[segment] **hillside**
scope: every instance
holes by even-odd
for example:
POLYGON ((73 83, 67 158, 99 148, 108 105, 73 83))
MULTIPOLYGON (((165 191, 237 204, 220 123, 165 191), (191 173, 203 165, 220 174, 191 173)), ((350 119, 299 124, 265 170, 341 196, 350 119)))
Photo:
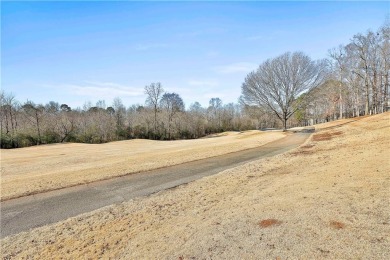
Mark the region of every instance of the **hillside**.
POLYGON ((390 254, 390 174, 389 146, 390 126, 390 112, 370 117, 335 128, 323 130, 313 135, 307 143, 299 148, 282 155, 249 163, 191 183, 147 197, 108 207, 55 224, 6 238, 1 241, 4 256, 45 258, 49 257, 86 258, 116 257, 124 259, 147 258, 151 259, 230 258, 255 258, 278 259, 294 258, 367 259, 387 259, 390 254))

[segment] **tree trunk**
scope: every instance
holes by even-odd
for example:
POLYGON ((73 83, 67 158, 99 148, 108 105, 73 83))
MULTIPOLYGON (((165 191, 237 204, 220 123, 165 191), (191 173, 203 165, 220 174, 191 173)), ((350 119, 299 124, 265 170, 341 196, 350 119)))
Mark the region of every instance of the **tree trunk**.
POLYGON ((168 139, 171 140, 171 120, 172 120, 169 115, 168 122, 168 139))
POLYGON ((369 92, 368 85, 366 85, 366 93, 365 108, 365 115, 368 115, 369 113, 369 92))
POLYGON ((36 111, 36 122, 37 126, 38 140, 38 145, 41 144, 41 137, 39 123, 38 111, 36 111))
POLYGON ((339 114, 339 119, 342 119, 343 117, 343 106, 342 101, 341 86, 340 89, 340 94, 339 101, 340 99, 339 105, 340 105, 339 110, 340 116, 339 114))
POLYGON ((9 133, 8 120, 7 112, 6 109, 4 115, 5 113, 5 120, 6 134, 8 134, 9 133))
POLYGON ((154 128, 153 139, 156 139, 157 131, 157 105, 155 105, 154 110, 154 128))

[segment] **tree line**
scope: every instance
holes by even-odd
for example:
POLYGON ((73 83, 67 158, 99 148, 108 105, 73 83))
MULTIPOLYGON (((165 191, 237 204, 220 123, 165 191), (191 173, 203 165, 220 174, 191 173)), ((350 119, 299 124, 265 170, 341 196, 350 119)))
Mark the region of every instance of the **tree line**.
POLYGON ((357 34, 352 37, 350 43, 330 50, 328 59, 320 60, 311 60, 309 56, 301 52, 287 53, 265 61, 254 71, 248 74, 241 87, 242 93, 237 104, 231 103, 225 104, 217 97, 210 99, 208 107, 202 107, 197 101, 186 108, 183 100, 178 93, 165 92, 161 83, 152 83, 144 88, 146 99, 144 105, 133 105, 126 107, 118 96, 109 107, 102 99, 94 105, 87 101, 82 108, 74 108, 52 101, 46 104, 36 104, 32 101, 20 102, 10 93, 0 92, 1 140, 1 148, 15 148, 43 144, 66 142, 99 143, 137 138, 164 140, 199 138, 214 133, 243 130, 300 126, 357 116, 381 113, 389 109, 390 52, 390 27, 388 22, 375 32, 370 30, 363 34, 357 34))
POLYGON ((99 143, 137 138, 160 140, 189 139, 202 137, 209 134, 227 131, 239 131, 258 128, 260 125, 259 120, 264 119, 263 125, 270 125, 267 118, 255 118, 240 105, 231 103, 225 105, 220 98, 211 98, 208 107, 203 107, 197 102, 191 104, 187 110, 179 94, 175 93, 164 92, 161 83, 153 83, 145 87, 146 100, 145 105, 132 105, 127 108, 119 98, 115 98, 111 105, 107 106, 104 100, 98 101, 94 106, 89 102, 85 103, 83 107, 74 109, 67 105, 51 101, 46 104, 36 104, 30 100, 22 104, 13 95, 4 92, 0 93, 1 133, 1 148, 15 148, 43 144, 66 142, 99 143))
POLYGON ((242 95, 240 99, 242 103, 248 106, 260 107, 267 109, 283 123, 283 128, 286 129, 288 120, 292 117, 302 125, 320 123, 344 118, 381 113, 390 109, 389 99, 390 61, 390 27, 388 20, 383 26, 376 31, 369 30, 366 34, 354 34, 349 44, 329 50, 329 59, 314 61, 302 52, 286 53, 275 58, 267 60, 260 65, 258 69, 248 74, 242 86, 242 95))
POLYGON ((329 56, 328 63, 331 73, 327 81, 324 82, 321 87, 314 89, 308 93, 309 99, 301 118, 306 119, 310 118, 316 122, 366 115, 381 113, 389 110, 390 106, 389 101, 390 67, 390 23, 389 19, 385 24, 376 31, 369 30, 364 34, 359 33, 353 36, 349 43, 345 46, 341 45, 329 51, 329 56))

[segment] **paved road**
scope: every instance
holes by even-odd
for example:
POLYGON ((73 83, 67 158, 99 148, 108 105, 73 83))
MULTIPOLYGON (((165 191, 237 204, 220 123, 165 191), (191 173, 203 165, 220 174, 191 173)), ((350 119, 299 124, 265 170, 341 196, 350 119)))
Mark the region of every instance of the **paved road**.
POLYGON ((295 133, 260 147, 201 160, 164 168, 93 183, 24 197, 10 200, 1 203, 1 238, 37 227, 56 222, 109 205, 129 200, 136 197, 148 195, 159 191, 177 186, 207 176, 215 174, 226 169, 231 168, 246 162, 282 153, 298 146, 304 142, 310 134, 306 133, 295 133))

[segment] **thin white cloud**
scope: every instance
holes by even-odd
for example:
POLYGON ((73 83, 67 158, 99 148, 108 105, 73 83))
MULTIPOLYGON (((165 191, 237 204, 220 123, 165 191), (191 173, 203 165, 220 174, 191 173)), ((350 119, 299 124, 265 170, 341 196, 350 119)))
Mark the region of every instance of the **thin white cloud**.
POLYGON ((219 73, 224 74, 243 73, 248 73, 254 70, 258 67, 258 64, 247 62, 239 62, 237 63, 230 64, 228 65, 215 67, 214 70, 219 73))
POLYGON ((68 84, 64 85, 64 89, 68 89, 69 92, 73 95, 81 96, 87 98, 91 98, 96 99, 94 98, 105 99, 111 99, 117 97, 137 97, 143 95, 144 92, 142 87, 133 87, 125 86, 120 84, 109 82, 85 82, 85 84, 75 85, 77 84, 68 84))
POLYGON ((165 92, 171 93, 172 92, 176 93, 180 95, 187 95, 185 94, 191 95, 193 90, 193 88, 179 87, 174 87, 176 86, 172 87, 171 86, 164 88, 165 92))
POLYGON ((188 85, 192 86, 201 87, 214 87, 219 86, 219 82, 215 80, 189 80, 188 83, 188 85))
POLYGON ((226 96, 227 95, 221 92, 208 92, 210 93, 206 93, 202 95, 204 99, 205 98, 208 99, 208 100, 212 98, 217 98, 217 97, 221 99, 223 102, 223 100, 226 96))
POLYGON ((200 99, 200 101, 203 101, 202 104, 206 104, 206 107, 211 98, 215 98, 217 97, 221 99, 224 105, 225 104, 232 103, 236 103, 240 94, 240 88, 233 88, 235 89, 222 90, 218 91, 214 91, 203 93, 200 99))

